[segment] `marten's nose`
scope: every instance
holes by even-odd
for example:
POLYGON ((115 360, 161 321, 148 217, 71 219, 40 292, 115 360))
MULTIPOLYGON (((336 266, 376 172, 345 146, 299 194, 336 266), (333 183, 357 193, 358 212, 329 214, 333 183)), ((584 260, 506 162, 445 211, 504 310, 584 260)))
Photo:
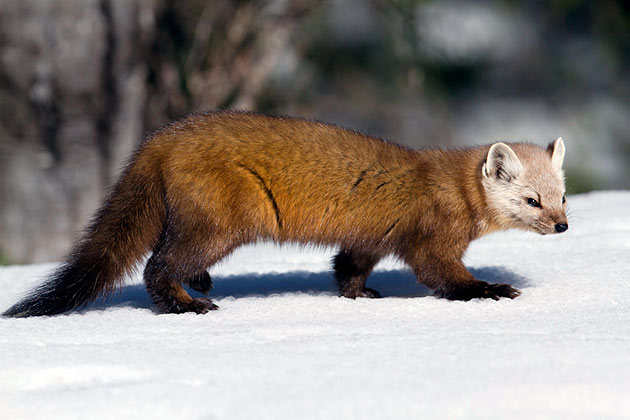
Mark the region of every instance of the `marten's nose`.
POLYGON ((568 228, 568 224, 564 223, 559 223, 555 225, 555 228, 556 232, 560 233, 565 232, 568 228))

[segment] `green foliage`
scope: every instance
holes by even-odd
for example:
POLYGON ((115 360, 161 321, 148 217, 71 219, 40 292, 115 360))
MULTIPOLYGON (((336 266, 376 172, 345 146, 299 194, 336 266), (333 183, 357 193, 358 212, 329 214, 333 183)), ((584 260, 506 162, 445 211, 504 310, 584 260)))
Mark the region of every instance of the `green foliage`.
POLYGON ((571 169, 565 170, 566 178, 566 186, 568 195, 583 193, 603 188, 606 184, 594 174, 589 171, 582 170, 573 168, 575 169, 571 169))
POLYGON ((10 259, 1 249, 0 252, 0 266, 6 266, 15 264, 15 262, 10 259))

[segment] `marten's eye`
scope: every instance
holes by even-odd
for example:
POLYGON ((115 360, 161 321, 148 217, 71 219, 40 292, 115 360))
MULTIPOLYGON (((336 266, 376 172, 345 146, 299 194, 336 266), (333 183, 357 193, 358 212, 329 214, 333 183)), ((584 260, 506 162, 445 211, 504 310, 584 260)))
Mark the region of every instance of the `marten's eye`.
POLYGON ((563 194, 562 200, 563 205, 566 201, 566 199, 564 195, 563 194))
POLYGON ((528 204, 533 207, 537 207, 540 208, 541 206, 539 202, 533 198, 528 198, 527 201, 528 204))

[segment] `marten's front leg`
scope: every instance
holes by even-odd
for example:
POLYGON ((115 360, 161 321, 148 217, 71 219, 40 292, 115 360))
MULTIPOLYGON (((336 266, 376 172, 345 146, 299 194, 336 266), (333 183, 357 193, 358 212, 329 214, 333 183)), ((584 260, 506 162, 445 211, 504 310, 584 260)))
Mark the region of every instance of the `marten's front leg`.
POLYGON ((466 301, 477 298, 490 298, 496 300, 505 297, 513 299, 520 295, 520 291, 507 284, 491 284, 478 280, 469 272, 461 261, 461 256, 452 254, 440 255, 425 249, 416 252, 407 262, 412 268, 419 282, 433 289, 436 296, 442 297, 452 300, 461 300, 466 301))

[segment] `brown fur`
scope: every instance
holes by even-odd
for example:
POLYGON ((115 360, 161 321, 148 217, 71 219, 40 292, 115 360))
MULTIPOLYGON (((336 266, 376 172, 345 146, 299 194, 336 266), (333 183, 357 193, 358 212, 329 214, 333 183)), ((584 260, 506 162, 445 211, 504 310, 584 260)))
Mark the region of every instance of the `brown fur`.
MULTIPOLYGON (((62 312, 85 303, 101 291, 112 289, 128 269, 147 251, 153 251, 143 275, 150 295, 161 312, 206 312, 217 307, 208 299, 192 299, 181 286, 184 282, 205 293, 213 286, 205 270, 243 244, 264 240, 331 245, 342 249, 333 262, 341 294, 348 297, 378 297, 378 292, 365 288, 365 282, 375 264, 386 255, 395 255, 410 266, 420 282, 434 289, 438 295, 453 299, 515 297, 520 293, 508 285, 492 285, 476 280, 460 261, 470 241, 502 227, 488 208, 480 176, 489 145, 461 150, 412 150, 353 131, 321 123, 236 112, 195 114, 161 129, 143 144, 85 237, 64 266, 79 272, 94 264, 102 272, 86 278, 92 291, 53 309, 26 310, 37 302, 37 293, 4 315, 23 316, 62 312)), ((61 271, 55 278, 64 279, 61 271)))

